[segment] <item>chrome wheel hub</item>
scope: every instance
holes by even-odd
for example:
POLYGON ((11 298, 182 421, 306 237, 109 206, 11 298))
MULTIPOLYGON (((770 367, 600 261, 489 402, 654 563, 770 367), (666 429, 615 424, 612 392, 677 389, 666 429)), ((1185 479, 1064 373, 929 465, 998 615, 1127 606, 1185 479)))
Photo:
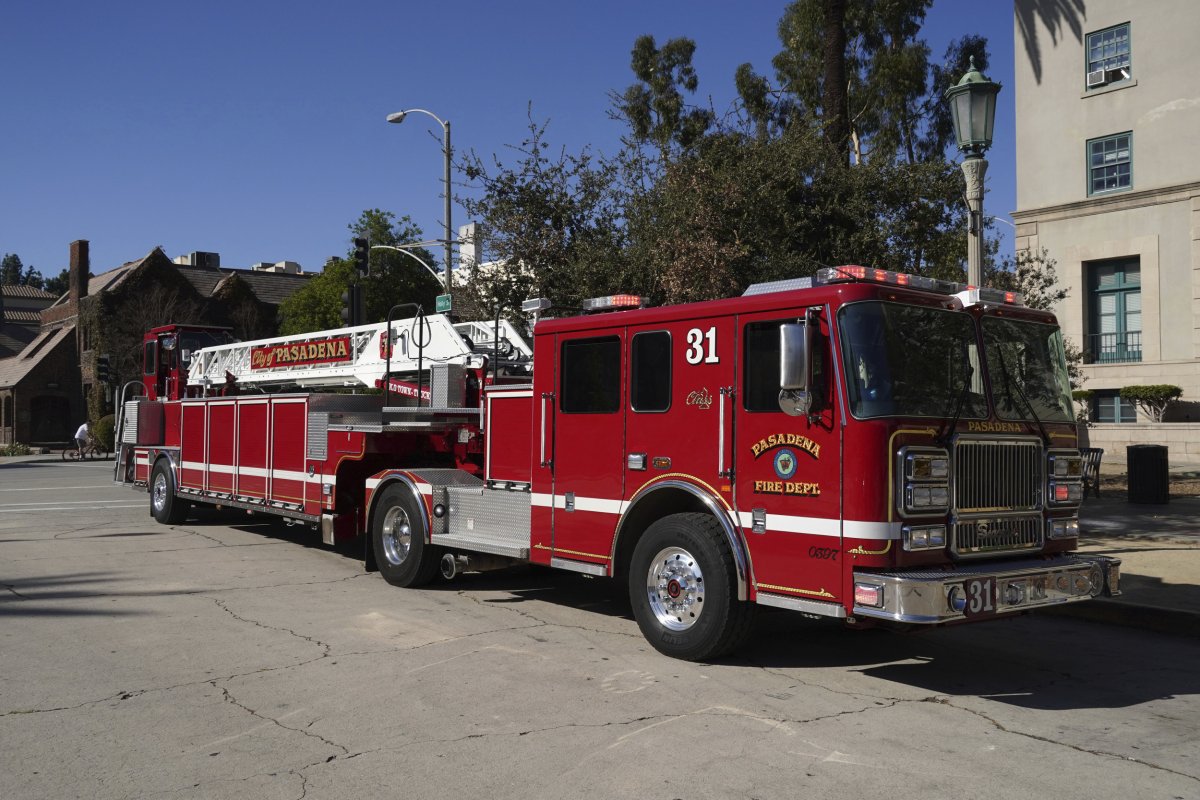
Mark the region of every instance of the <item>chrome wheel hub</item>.
POLYGON ((165 506, 167 499, 167 482, 165 474, 160 472, 155 477, 152 489, 152 505, 155 511, 161 511, 165 506))
POLYGON ((382 541, 385 558, 392 566, 398 566, 403 563, 408 556, 411 548, 411 527, 409 519, 405 511, 397 506, 389 509, 384 517, 382 535, 382 541))
POLYGON ((673 631, 683 631, 693 626, 699 619, 703 609, 704 593, 704 579, 699 564, 693 556, 682 548, 670 547, 659 552, 651 562, 647 577, 647 592, 650 608, 661 625, 673 631))

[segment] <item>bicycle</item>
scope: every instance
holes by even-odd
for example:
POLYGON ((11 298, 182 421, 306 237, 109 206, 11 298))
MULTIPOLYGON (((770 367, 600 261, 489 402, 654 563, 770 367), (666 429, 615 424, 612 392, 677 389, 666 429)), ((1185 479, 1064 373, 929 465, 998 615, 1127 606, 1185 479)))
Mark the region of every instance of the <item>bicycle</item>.
POLYGON ((65 461, 74 461, 98 459, 107 459, 109 454, 107 449, 94 435, 89 432, 87 441, 82 448, 77 447, 64 449, 62 453, 62 459, 65 461))

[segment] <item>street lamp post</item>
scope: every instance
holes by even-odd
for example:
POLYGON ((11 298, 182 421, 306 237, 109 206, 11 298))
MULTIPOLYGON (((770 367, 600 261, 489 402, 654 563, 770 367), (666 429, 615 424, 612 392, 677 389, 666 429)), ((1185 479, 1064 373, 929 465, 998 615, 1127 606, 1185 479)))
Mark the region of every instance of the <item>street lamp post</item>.
POLYGON ((411 113, 419 113, 427 115, 437 122, 443 128, 444 180, 444 247, 445 269, 445 293, 450 296, 452 285, 452 236, 451 207, 452 203, 451 188, 451 169, 452 159, 450 122, 442 119, 426 109, 412 108, 387 115, 387 122, 399 124, 411 113))
POLYGON ((989 80, 976 69, 972 55, 968 72, 953 86, 946 90, 945 97, 950 106, 958 148, 967 155, 961 165, 966 179, 966 197, 969 211, 968 284, 978 287, 982 285, 984 215, 983 210, 984 178, 988 164, 983 155, 992 143, 996 97, 1002 86, 989 80))

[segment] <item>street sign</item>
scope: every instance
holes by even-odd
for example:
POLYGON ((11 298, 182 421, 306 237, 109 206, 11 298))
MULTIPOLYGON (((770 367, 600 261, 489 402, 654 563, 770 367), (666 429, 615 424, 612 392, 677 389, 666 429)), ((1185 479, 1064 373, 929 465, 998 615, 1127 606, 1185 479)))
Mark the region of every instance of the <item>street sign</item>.
POLYGON ((443 294, 436 297, 436 313, 448 313, 451 309, 451 294, 443 294))

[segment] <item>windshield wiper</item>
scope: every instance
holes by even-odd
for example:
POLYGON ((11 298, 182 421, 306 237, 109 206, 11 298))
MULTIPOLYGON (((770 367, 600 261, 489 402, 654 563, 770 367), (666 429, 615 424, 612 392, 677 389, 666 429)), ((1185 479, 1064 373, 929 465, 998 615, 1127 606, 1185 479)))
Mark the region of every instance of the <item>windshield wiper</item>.
POLYGON ((1013 380, 1005 359, 999 347, 997 353, 1010 395, 1015 391, 1016 395, 1022 400, 1039 429, 1044 444, 1048 447, 1051 443, 1046 430, 1029 399, 1021 388, 1019 383, 1013 380))
POLYGON ((962 390, 958 393, 957 400, 953 413, 944 432, 937 437, 937 440, 943 447, 954 432, 962 412, 963 405, 969 392, 974 371, 973 367, 968 360, 965 365, 964 384, 962 390))

